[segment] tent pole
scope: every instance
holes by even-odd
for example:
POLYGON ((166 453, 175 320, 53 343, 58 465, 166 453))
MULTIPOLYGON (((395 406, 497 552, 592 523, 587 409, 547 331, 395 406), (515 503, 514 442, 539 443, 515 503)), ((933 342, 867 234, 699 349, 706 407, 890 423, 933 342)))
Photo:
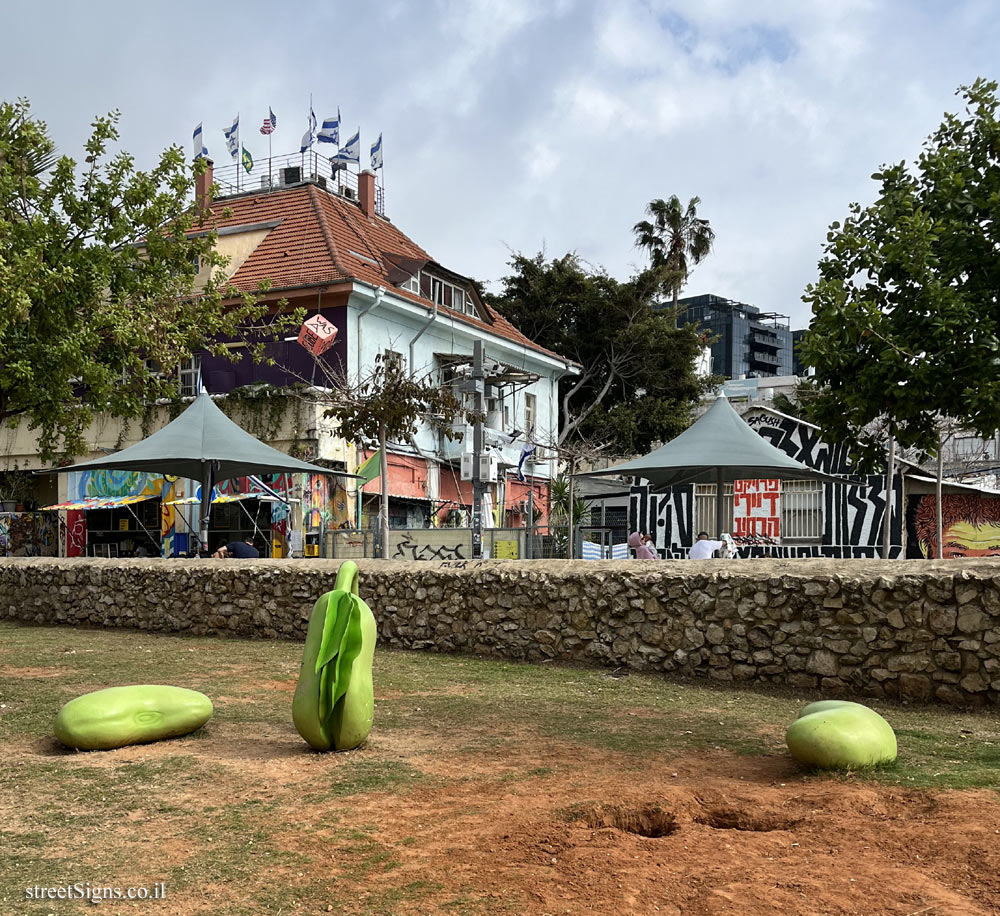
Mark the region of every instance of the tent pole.
POLYGON ((722 466, 716 468, 716 538, 720 540, 723 530, 725 514, 724 493, 724 474, 722 466))
POLYGON ((211 508, 212 486, 212 477, 211 462, 205 461, 202 466, 201 497, 199 524, 200 550, 208 552, 208 532, 211 508))

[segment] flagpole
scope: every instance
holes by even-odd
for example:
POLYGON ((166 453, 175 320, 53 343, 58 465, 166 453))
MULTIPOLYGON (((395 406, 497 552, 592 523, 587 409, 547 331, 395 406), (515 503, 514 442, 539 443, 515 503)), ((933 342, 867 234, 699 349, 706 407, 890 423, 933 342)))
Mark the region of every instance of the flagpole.
MULTIPOLYGON (((272 150, 271 146, 273 129, 268 133, 269 153, 268 186, 268 194, 273 190, 272 173, 272 167, 271 163, 272 159, 272 150)), ((269 109, 269 117, 270 115, 270 107, 269 109)))
POLYGON ((238 150, 236 179, 237 193, 240 193, 240 172, 242 165, 242 154, 241 131, 241 127, 239 123, 240 113, 238 110, 237 119, 237 144, 238 150))

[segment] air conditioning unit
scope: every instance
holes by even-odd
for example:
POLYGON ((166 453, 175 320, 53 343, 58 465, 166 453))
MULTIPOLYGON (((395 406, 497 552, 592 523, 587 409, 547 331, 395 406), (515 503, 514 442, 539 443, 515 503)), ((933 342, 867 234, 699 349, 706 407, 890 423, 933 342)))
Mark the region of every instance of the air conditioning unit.
POLYGON ((280 177, 280 183, 284 185, 296 184, 301 182, 302 178, 302 172, 301 167, 289 166, 281 169, 279 173, 280 177))
POLYGON ((342 194, 346 199, 353 200, 357 197, 356 196, 354 189, 348 186, 342 186, 341 191, 342 194))
POLYGON ((262 176, 260 179, 260 186, 262 190, 268 190, 277 185, 277 182, 274 176, 262 176))
POLYGON ((325 190, 327 186, 327 180, 325 176, 320 175, 317 173, 312 173, 310 176, 310 180, 318 185, 325 190))
MULTIPOLYGON (((499 474, 499 459, 496 455, 480 454, 479 476, 480 480, 486 482, 496 482, 499 474)), ((470 452, 462 453, 461 462, 461 480, 473 480, 474 455, 470 452)))

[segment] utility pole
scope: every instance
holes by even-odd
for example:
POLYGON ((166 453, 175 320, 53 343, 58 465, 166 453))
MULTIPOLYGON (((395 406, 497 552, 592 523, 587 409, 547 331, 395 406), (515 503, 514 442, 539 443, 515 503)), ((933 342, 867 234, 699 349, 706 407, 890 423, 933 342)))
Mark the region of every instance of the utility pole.
POLYGON ((484 392, 483 345, 481 340, 475 340, 474 346, 472 378, 474 397, 474 411, 476 415, 473 436, 473 467, 472 472, 473 494, 472 519, 472 550, 473 558, 478 559, 482 557, 482 522, 481 511, 484 486, 480 473, 480 463, 483 450, 483 422, 484 392))
POLYGON ((533 458, 529 457, 528 462, 528 483, 529 481, 527 532, 525 547, 525 559, 532 559, 532 540, 534 533, 534 517, 533 513, 534 507, 534 462, 533 458))
POLYGON ((895 448, 896 444, 894 436, 890 436, 886 473, 884 522, 883 529, 882 559, 889 559, 891 544, 891 528, 894 478, 895 474, 895 448))
POLYGON ((567 550, 567 559, 573 560, 575 556, 574 513, 574 478, 576 467, 576 455, 572 454, 570 458, 568 486, 568 508, 567 519, 568 527, 567 550))

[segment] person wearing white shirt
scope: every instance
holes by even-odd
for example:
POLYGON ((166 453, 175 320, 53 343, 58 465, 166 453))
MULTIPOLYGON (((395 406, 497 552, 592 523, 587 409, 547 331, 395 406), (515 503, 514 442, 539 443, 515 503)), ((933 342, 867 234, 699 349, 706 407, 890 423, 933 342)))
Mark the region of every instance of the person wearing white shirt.
POLYGON ((709 539, 707 532, 699 532, 698 537, 694 545, 690 548, 688 556, 692 560, 712 558, 715 551, 722 549, 724 545, 723 541, 709 539))

